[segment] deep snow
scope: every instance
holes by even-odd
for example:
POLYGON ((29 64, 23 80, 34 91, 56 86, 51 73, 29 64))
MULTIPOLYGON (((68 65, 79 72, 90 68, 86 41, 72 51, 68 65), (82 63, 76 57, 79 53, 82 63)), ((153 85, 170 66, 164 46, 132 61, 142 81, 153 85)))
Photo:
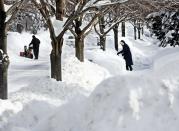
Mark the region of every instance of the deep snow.
MULTIPOLYGON (((178 90, 179 86, 179 71, 178 67, 179 63, 179 47, 162 49, 157 46, 158 41, 154 38, 150 38, 150 33, 146 30, 141 40, 134 41, 132 27, 129 23, 127 26, 127 37, 119 39, 124 39, 131 49, 134 61, 134 72, 129 72, 125 70, 125 64, 122 56, 117 56, 113 43, 113 33, 111 32, 107 38, 107 50, 104 52, 96 46, 97 40, 94 31, 85 39, 85 63, 80 63, 74 56, 74 39, 67 39, 71 34, 68 32, 65 36, 65 43, 63 47, 62 58, 62 62, 63 82, 57 82, 50 78, 50 67, 49 56, 51 49, 49 35, 47 31, 42 31, 36 36, 41 40, 39 60, 33 60, 25 58, 19 56, 19 52, 23 50, 23 46, 29 44, 31 40, 31 35, 27 33, 20 34, 8 32, 8 51, 11 61, 9 69, 9 100, 0 100, 0 131, 76 131, 130 131, 134 130, 139 131, 178 131, 179 125, 179 94, 178 90)), ((53 24, 58 26, 58 23, 53 24)))

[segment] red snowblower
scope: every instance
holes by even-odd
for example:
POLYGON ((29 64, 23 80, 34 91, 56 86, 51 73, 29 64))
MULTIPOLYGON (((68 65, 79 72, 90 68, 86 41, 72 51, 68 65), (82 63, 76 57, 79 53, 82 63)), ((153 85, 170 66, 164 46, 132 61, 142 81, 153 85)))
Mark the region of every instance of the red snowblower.
POLYGON ((33 55, 32 50, 33 48, 29 46, 27 49, 27 46, 24 46, 24 52, 20 52, 20 56, 28 58, 33 59, 33 55))

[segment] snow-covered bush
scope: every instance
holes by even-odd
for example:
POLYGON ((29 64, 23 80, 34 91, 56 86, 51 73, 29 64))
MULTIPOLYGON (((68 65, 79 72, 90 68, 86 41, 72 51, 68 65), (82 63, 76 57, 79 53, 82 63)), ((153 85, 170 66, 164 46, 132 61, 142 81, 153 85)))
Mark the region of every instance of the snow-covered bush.
POLYGON ((168 11, 160 11, 162 12, 157 12, 150 14, 147 18, 147 19, 149 23, 149 27, 151 30, 152 34, 154 34, 161 42, 159 46, 166 47, 167 45, 174 46, 179 45, 179 38, 178 40, 179 34, 179 11, 174 12, 168 11))

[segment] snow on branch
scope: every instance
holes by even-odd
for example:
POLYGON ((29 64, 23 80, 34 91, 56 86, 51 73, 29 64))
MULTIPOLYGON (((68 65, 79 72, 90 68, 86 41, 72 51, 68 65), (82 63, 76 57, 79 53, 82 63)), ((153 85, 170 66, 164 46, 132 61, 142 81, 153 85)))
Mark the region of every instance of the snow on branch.
POLYGON ((2 49, 0 49, 0 63, 3 64, 1 63, 9 61, 9 59, 8 55, 4 53, 2 49))
POLYGON ((111 0, 93 0, 91 1, 90 1, 85 5, 84 10, 87 8, 91 7, 95 7, 99 9, 103 7, 110 6, 118 4, 122 4, 123 3, 128 2, 128 0, 119 0, 116 2, 111 2, 111 0))

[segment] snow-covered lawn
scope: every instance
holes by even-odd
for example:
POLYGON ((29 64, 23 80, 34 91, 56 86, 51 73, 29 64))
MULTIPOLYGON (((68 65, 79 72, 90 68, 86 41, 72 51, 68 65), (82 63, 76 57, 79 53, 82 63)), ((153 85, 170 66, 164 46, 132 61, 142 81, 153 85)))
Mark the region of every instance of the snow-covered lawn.
POLYGON ((33 60, 19 56, 19 52, 23 50, 23 46, 29 44, 31 40, 31 35, 27 33, 20 34, 8 32, 8 51, 11 61, 9 69, 9 100, 0 100, 0 131, 135 131, 178 131, 179 127, 179 67, 179 47, 162 49, 157 46, 158 41, 153 38, 148 37, 149 33, 147 30, 141 40, 134 41, 132 27, 128 25, 127 37, 123 38, 130 47, 134 61, 134 71, 130 72, 125 70, 125 63, 122 56, 116 56, 117 52, 114 50, 113 35, 111 32, 107 38, 107 50, 104 52, 96 46, 97 41, 95 33, 91 33, 85 40, 85 63, 80 63, 74 56, 74 40, 67 38, 72 34, 67 33, 65 37, 65 43, 63 47, 62 58, 62 72, 63 82, 57 82, 50 78, 50 64, 49 57, 51 49, 49 35, 47 31, 42 31, 36 36, 41 40, 39 60, 33 60))

